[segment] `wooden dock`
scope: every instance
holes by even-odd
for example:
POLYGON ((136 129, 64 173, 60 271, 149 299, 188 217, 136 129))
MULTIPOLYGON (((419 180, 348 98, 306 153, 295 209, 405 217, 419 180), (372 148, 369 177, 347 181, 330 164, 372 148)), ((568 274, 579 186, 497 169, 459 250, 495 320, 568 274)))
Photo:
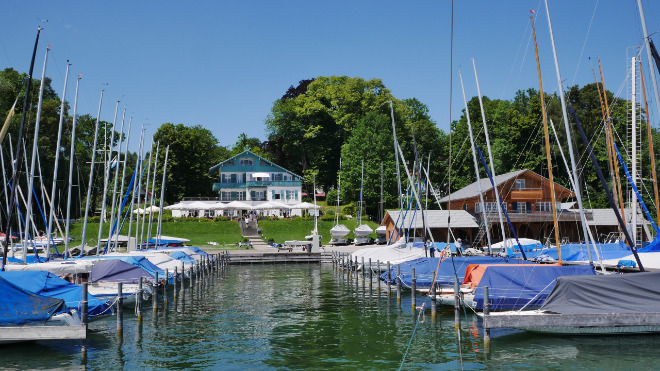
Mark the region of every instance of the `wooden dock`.
POLYGON ((80 325, 78 326, 27 326, 5 327, 1 327, 0 334, 0 343, 4 343, 28 341, 55 340, 69 340, 86 339, 87 327, 86 325, 80 325))
POLYGON ((300 263, 312 263, 331 262, 332 254, 330 253, 312 253, 296 251, 291 252, 287 251, 278 251, 274 248, 273 251, 254 250, 248 251, 243 251, 235 250, 229 251, 229 259, 228 264, 232 265, 251 264, 277 264, 300 263))

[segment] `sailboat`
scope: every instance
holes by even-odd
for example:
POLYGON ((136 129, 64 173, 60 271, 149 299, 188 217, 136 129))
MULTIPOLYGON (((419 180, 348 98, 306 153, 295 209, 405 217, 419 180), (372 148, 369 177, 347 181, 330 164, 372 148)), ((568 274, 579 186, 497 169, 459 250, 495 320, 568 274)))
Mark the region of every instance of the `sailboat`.
POLYGON ((372 239, 368 236, 373 233, 373 229, 366 224, 362 224, 362 217, 363 193, 364 171, 364 162, 362 161, 361 177, 360 198, 358 209, 358 226, 354 230, 355 238, 354 245, 370 244, 372 239))
POLYGON ((339 224, 339 205, 340 201, 341 179, 341 158, 340 160, 340 164, 338 184, 337 191, 337 201, 335 215, 336 222, 335 226, 330 229, 331 239, 329 243, 332 245, 344 245, 348 243, 346 237, 351 231, 343 224, 339 224))

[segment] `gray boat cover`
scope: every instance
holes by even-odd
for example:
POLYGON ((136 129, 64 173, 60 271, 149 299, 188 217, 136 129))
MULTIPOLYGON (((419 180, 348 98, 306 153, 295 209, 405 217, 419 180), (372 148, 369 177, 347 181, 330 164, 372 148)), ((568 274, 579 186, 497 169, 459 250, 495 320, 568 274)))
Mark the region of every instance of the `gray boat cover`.
POLYGON ((646 272, 640 273, 589 276, 566 276, 557 278, 557 283, 541 308, 541 310, 562 314, 597 314, 620 313, 660 313, 660 272, 646 272))

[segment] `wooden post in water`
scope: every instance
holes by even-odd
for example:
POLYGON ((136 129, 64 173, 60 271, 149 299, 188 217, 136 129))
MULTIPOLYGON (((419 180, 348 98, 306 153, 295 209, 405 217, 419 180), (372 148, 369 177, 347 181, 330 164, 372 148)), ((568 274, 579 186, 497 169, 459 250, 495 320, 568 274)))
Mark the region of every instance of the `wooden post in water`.
POLYGON ((413 314, 415 313, 416 305, 416 284, 415 269, 413 266, 412 271, 412 276, 411 283, 412 283, 411 290, 411 303, 413 314))
POLYGON ((193 289, 194 277, 194 265, 193 263, 189 269, 189 283, 191 291, 193 289))
POLYGON ((387 263, 387 292, 388 298, 391 297, 391 284, 392 286, 391 277, 391 265, 389 261, 387 263))
POLYGON ((400 265, 397 265, 397 275, 396 280, 397 300, 397 304, 401 305, 401 288, 400 269, 400 265))
MULTIPOLYGON (((436 318, 437 313, 436 288, 435 282, 432 281, 431 284, 430 294, 431 298, 431 314, 432 320, 435 320, 436 318)), ((435 278, 435 271, 433 271, 431 277, 435 278)))
POLYGON ((455 330, 459 331, 460 327, 460 289, 459 285, 458 280, 457 278, 454 278, 454 289, 455 301, 454 305, 455 317, 455 330))
POLYGON ((365 260, 363 255, 362 258, 362 282, 364 287, 365 281, 365 273, 366 275, 365 268, 365 260))
POLYGON ((166 267, 165 272, 163 288, 163 296, 164 306, 165 310, 167 310, 168 298, 168 289, 169 273, 167 268, 166 267))
POLYGON ((373 273, 372 260, 373 259, 369 258, 369 276, 370 280, 369 283, 369 287, 371 290, 373 283, 373 273))
POLYGON ((138 289, 136 295, 136 312, 138 324, 142 322, 142 304, 143 294, 143 277, 139 277, 138 284, 138 289))
POLYGON ((81 311, 81 320, 82 324, 86 326, 88 323, 88 283, 84 282, 82 285, 81 311))
POLYGON ((185 290, 185 263, 182 262, 181 265, 180 272, 180 283, 181 291, 184 292, 185 290))
POLYGON ((173 298, 176 304, 177 294, 177 288, 178 272, 178 268, 176 267, 174 267, 173 289, 173 298))
POLYGON ((157 303, 158 297, 158 289, 159 289, 158 285, 159 283, 158 272, 156 272, 155 276, 155 280, 153 284, 152 299, 152 309, 155 314, 158 310, 158 301, 157 303))
POLYGON ((381 291, 380 274, 381 276, 380 265, 380 261, 378 258, 377 262, 377 266, 378 274, 376 278, 377 278, 377 291, 379 292, 381 291))
POLYGON ((120 281, 118 284, 118 295, 116 307, 117 311, 117 333, 119 337, 122 337, 123 333, 123 295, 122 284, 120 281))
POLYGON ((356 283, 357 284, 359 280, 359 276, 358 269, 359 265, 358 262, 358 258, 356 255, 354 265, 354 271, 356 283))
MULTIPOLYGON (((483 315, 488 317, 490 309, 489 288, 488 286, 484 286, 483 291, 484 298, 483 309, 483 315)), ((485 352, 487 355, 490 351, 490 328, 484 328, 484 346, 485 352)))

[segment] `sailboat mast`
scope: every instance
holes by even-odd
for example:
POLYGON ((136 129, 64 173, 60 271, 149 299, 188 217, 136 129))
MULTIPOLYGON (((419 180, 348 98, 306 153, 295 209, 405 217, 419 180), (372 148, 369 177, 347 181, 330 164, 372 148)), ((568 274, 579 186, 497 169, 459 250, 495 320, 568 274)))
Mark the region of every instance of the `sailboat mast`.
MULTIPOLYGON (((588 247, 589 241, 588 227, 586 217, 584 212, 581 193, 579 179, 577 171, 577 167, 574 156, 571 132, 569 126, 568 116, 563 88, 563 84, 561 76, 555 44, 548 4, 547 0, 545 0, 545 5, 549 28, 554 60, 558 83, 559 94, 562 110, 570 160, 571 161, 572 175, 575 195, 577 200, 584 238, 588 247)), ((592 261, 591 249, 587 248, 588 258, 591 265, 592 261)))
POLYGON ((495 169, 494 168, 493 157, 490 144, 489 137, 486 120, 481 91, 477 73, 476 64, 474 58, 472 58, 473 65, 478 93, 479 100, 485 136, 491 171, 492 176, 493 180, 493 191, 494 191, 497 204, 497 210, 500 224, 502 236, 502 240, 505 246, 505 251, 508 251, 508 245, 506 237, 506 231, 504 225, 502 214, 501 203, 499 192, 497 186, 495 169))
MULTIPOLYGON (((46 249, 47 258, 50 258, 50 248, 52 228, 53 218, 55 212, 56 202, 55 204, 56 192, 56 185, 59 163, 59 156, 61 151, 57 150, 55 154, 55 158, 52 184, 51 189, 51 208, 50 208, 48 221, 46 226, 47 230, 46 234, 48 239, 46 243, 47 248, 46 249)), ((64 85, 61 101, 60 113, 58 129, 58 134, 56 148, 60 149, 61 145, 62 132, 65 108, 65 102, 69 72, 71 64, 67 62, 64 85)))
MULTIPOLYGON (((23 138, 27 109, 29 104, 32 77, 40 33, 43 28, 39 27, 38 28, 37 34, 34 46, 29 69, 28 78, 26 82, 26 92, 24 100, 21 122, 19 129, 18 143, 23 142, 23 138)), ((5 230, 6 236, 4 241, 2 271, 4 271, 7 260, 8 240, 10 239, 11 225, 11 221, 15 204, 16 188, 18 184, 18 175, 15 169, 12 176, 11 196, 10 197, 11 202, 8 213, 5 230)), ((17 162, 20 163, 20 145, 18 145, 16 151, 17 162)))
POLYGON ((86 241, 86 231, 90 204, 91 192, 93 185, 93 178, 95 162, 96 148, 98 140, 98 131, 103 98, 104 90, 101 90, 100 98, 95 127, 90 168, 90 173, 88 186, 87 193, 85 210, 82 233, 81 240, 81 256, 83 255, 86 241))
POLYGON ((362 223, 361 224, 362 212, 363 186, 364 174, 364 162, 362 159, 361 166, 361 177, 360 196, 358 208, 358 225, 359 227, 362 223))
POLYGON ((159 212, 159 216, 157 228, 157 245, 159 245, 161 240, 162 232, 162 219, 164 199, 166 180, 167 170, 167 166, 169 150, 169 144, 166 148, 163 170, 163 175, 161 189, 160 201, 159 212))
POLYGON ((649 153, 651 161, 651 165, 653 181, 653 185, 655 200, 656 214, 656 218, 660 218, 660 206, 656 173, 655 160, 653 145, 653 140, 647 99, 645 87, 644 76, 642 70, 642 64, 640 59, 639 61, 639 66, 641 81, 641 91, 642 89, 646 116, 647 130, 649 145, 649 153))
POLYGON ((483 222, 486 227, 485 227, 487 238, 488 246, 488 250, 491 251, 491 245, 492 247, 489 224, 487 214, 486 206, 484 200, 483 193, 479 171, 478 163, 476 155, 475 144, 470 120, 468 104, 467 103, 461 72, 459 70, 459 74, 465 107, 466 116, 469 133, 474 165, 475 172, 478 186, 479 190, 479 197, 481 205, 483 222))
POLYGON ((152 179, 152 185, 151 187, 152 191, 150 199, 150 211, 148 228, 147 235, 147 242, 151 237, 151 230, 153 218, 154 195, 155 193, 155 183, 156 179, 157 169, 159 154, 159 142, 157 142, 156 154, 154 162, 154 171, 152 179))
MULTIPOLYGON (((97 239, 96 256, 99 256, 100 252, 101 240, 103 228, 102 229, 106 216, 106 206, 108 186, 110 177, 111 169, 110 163, 112 158, 112 153, 111 148, 108 148, 107 138, 104 139, 104 182, 100 216, 98 234, 97 239)), ((112 126, 112 138, 110 141, 110 146, 112 146, 112 142, 114 138, 116 120, 117 118, 118 108, 120 101, 118 100, 116 104, 112 126)), ((107 137, 107 125, 104 125, 104 130, 107 137)))
POLYGON ((399 162, 399 158, 397 154, 398 142, 396 132, 394 115, 393 108, 393 102, 389 101, 391 112, 391 117, 393 132, 393 138, 395 154, 396 164, 397 181, 398 189, 398 194, 397 198, 399 199, 399 204, 401 212, 403 212, 403 204, 401 184, 400 167, 399 162))
MULTIPOLYGON (((109 220, 111 224, 109 230, 108 241, 110 241, 112 237, 112 224, 115 218, 115 206, 117 194, 117 182, 119 178, 119 169, 121 161, 121 153, 124 131, 125 116, 126 112, 126 108, 123 109, 121 126, 119 134, 119 138, 116 146, 117 152, 115 166, 115 171, 113 183, 113 187, 111 203, 110 207, 111 209, 111 216, 110 220, 109 220)), ((111 144, 114 139, 114 132, 111 140, 111 144)), ((113 132, 114 130, 114 124, 113 126, 113 132)), ((112 157, 112 151, 111 154, 112 157)))
POLYGON ((553 176, 550 149, 549 132, 548 127, 546 110, 545 106, 543 89, 539 57, 534 24, 534 20, 533 16, 530 16, 533 31, 535 51, 540 90, 540 97, 544 130, 546 153, 548 169, 548 177, 550 185, 551 201, 553 213, 553 218, 554 232, 556 241, 556 245, 558 253, 558 260, 561 265, 561 252, 557 216, 557 210, 553 176))
MULTIPOLYGON (((637 121, 636 115, 637 111, 636 92, 636 57, 631 57, 631 81, 632 89, 631 110, 632 144, 632 158, 631 162, 632 172, 632 181, 634 184, 638 184, 637 163, 637 121)), ((631 236, 634 243, 636 244, 638 239, 637 232, 637 198, 631 195, 630 199, 631 215, 631 226, 628 227, 631 229, 631 236)))
POLYGON ((73 120, 71 132, 70 155, 69 164, 68 192, 66 213, 65 236, 65 259, 69 258, 69 242, 70 220, 71 216, 70 214, 72 193, 73 173, 75 149, 75 134, 77 119, 77 106, 79 86, 81 75, 79 74, 77 79, 76 86, 73 113, 73 120))
MULTIPOLYGON (((153 142, 151 148, 149 152, 149 157, 147 171, 147 177, 145 183, 145 187, 144 208, 146 213, 147 205, 148 200, 147 200, 149 192, 149 183, 151 176, 151 167, 153 151, 153 142)), ((138 246, 144 242, 144 230, 146 222, 146 214, 143 216, 142 226, 140 234, 140 238, 138 241, 138 246)), ((149 215, 153 212, 149 209, 149 215)))
MULTIPOLYGON (((116 207, 117 207, 116 215, 116 236, 115 234, 112 247, 112 251, 116 250, 118 245, 120 232, 119 226, 120 228, 121 215, 123 211, 122 206, 122 198, 124 193, 126 169, 128 156, 128 148, 130 141, 132 122, 133 117, 131 116, 129 119, 129 123, 124 154, 124 160, 122 166, 121 185, 116 207)), ((119 163, 116 165, 119 166, 119 163)))
POLYGON ((653 70, 653 64, 651 48, 650 43, 650 39, 648 33, 644 12, 641 0, 637 0, 638 5, 642 28, 644 35, 645 44, 647 53, 647 59, 651 76, 652 83, 656 99, 655 100, 657 108, 657 112, 660 113, 660 93, 656 76, 653 70))
POLYGON ((40 87, 35 123, 33 143, 32 154, 28 184, 28 194, 26 210, 26 223, 23 247, 24 251, 23 259, 26 264, 27 262, 27 256, 26 254, 27 248, 26 244, 29 239, 29 224, 28 224, 32 217, 32 201, 33 199, 32 190, 34 186, 34 178, 38 145, 41 111, 43 100, 43 93, 45 81, 45 77, 48 55, 51 47, 47 47, 45 54, 42 72, 40 87))
POLYGON ((383 190, 383 178, 384 174, 383 167, 383 162, 381 162, 380 171, 381 174, 380 191, 379 214, 379 221, 383 222, 382 221, 384 217, 384 211, 383 190))
POLYGON ((336 225, 338 225, 339 215, 340 196, 341 184, 341 177, 342 161, 340 157, 339 172, 338 182, 337 193, 337 200, 336 213, 335 211, 336 217, 336 225))
MULTIPOLYGON (((616 181, 615 180, 616 185, 613 184, 612 189, 616 188, 615 194, 619 193, 618 194, 619 207, 623 215, 625 210, 624 207, 623 196, 621 188, 621 180, 620 180, 618 163, 614 157, 614 132, 611 119, 610 114, 609 106, 606 93, 607 91, 605 87, 601 62, 599 57, 598 61, 601 79, 601 85, 603 88, 603 98, 605 105, 606 119, 605 119, 609 134, 609 140, 608 144, 610 148, 612 155, 612 159, 614 167, 614 173, 616 181)), ((625 217, 624 214, 623 221, 623 227, 621 228, 626 228, 625 217)))

